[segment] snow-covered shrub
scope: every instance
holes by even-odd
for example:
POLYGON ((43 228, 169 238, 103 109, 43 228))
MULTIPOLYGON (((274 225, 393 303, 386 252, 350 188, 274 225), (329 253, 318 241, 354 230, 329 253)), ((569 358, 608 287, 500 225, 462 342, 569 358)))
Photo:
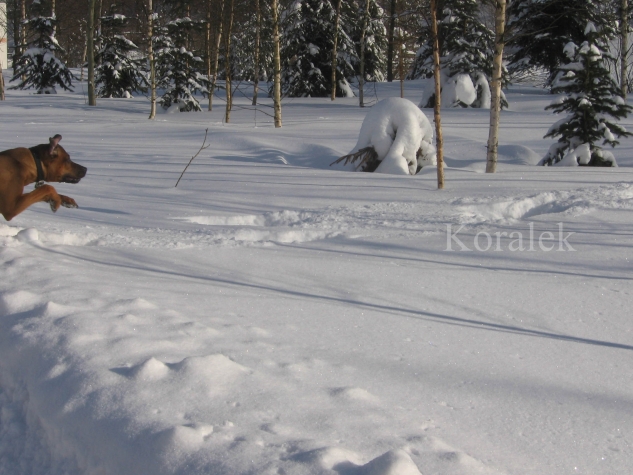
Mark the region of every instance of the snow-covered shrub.
POLYGON ((355 170, 362 171, 371 171, 390 174, 416 174, 422 167, 436 164, 436 150, 433 144, 433 129, 431 123, 422 111, 413 103, 407 99, 397 98, 389 98, 381 101, 372 107, 366 116, 361 127, 357 144, 348 156, 353 156, 366 149, 373 149, 372 160, 357 165, 350 160, 355 170))
POLYGON ((541 165, 563 165, 616 166, 615 159, 611 153, 602 149, 601 145, 609 145, 613 147, 619 143, 615 137, 632 136, 624 127, 616 122, 620 119, 626 117, 633 109, 625 103, 620 89, 608 71, 605 59, 609 56, 608 47, 609 31, 604 27, 599 29, 590 21, 585 30, 585 41, 579 46, 572 42, 567 43, 564 50, 568 62, 561 66, 551 92, 564 95, 545 108, 558 113, 567 112, 568 116, 557 122, 550 128, 545 137, 560 137, 557 143, 553 144, 546 155, 541 161, 541 165))

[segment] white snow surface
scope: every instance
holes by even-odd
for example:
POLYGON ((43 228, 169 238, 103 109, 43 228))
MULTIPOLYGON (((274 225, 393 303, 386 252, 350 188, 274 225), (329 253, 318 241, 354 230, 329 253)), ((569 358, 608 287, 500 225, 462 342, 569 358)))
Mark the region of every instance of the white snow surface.
MULTIPOLYGON (((73 159, 89 168, 80 184, 55 184, 58 191, 75 198, 81 208, 52 211, 40 202, 0 228, 0 473, 16 475, 309 474, 327 475, 626 474, 633 464, 633 286, 633 141, 625 138, 615 152, 620 168, 538 167, 527 164, 547 151, 552 139, 542 139, 555 116, 543 110, 551 96, 527 85, 509 90, 510 109, 502 113, 498 173, 484 174, 488 111, 461 108, 443 111, 447 188, 438 192, 433 166, 414 176, 355 173, 328 167, 354 145, 367 111, 351 99, 293 99, 283 103, 284 128, 275 129, 269 116, 248 110, 250 99, 237 96, 231 124, 222 123, 224 111, 218 104, 213 112, 162 114, 150 122, 147 99, 99 99, 96 107, 87 107, 79 84, 74 91, 47 96, 12 90, 0 105, 0 150, 43 143, 57 133, 73 159), (200 147, 207 127, 211 147, 197 155, 176 189, 177 178, 200 147), (513 251, 521 234, 524 250, 513 251)), ((417 103, 424 81, 405 82, 405 96, 417 103)), ((379 98, 399 96, 399 83, 376 85, 379 98)))

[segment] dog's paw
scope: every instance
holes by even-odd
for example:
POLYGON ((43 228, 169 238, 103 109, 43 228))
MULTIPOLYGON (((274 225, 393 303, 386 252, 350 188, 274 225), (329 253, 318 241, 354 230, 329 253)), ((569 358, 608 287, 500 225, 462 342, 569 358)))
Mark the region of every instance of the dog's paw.
POLYGON ((59 206, 55 201, 51 199, 46 202, 50 205, 50 207, 53 213, 55 213, 59 207, 59 206))
POLYGON ((78 208, 78 206, 74 199, 71 198, 63 195, 60 195, 61 201, 61 205, 67 208, 78 208))

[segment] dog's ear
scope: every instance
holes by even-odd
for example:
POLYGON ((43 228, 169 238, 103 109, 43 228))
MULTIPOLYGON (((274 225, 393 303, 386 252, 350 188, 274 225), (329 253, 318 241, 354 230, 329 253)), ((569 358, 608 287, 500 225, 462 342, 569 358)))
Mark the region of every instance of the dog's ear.
POLYGON ((49 148, 49 153, 52 155, 54 153, 55 149, 59 143, 62 138, 62 136, 58 134, 53 137, 48 139, 50 143, 49 148))

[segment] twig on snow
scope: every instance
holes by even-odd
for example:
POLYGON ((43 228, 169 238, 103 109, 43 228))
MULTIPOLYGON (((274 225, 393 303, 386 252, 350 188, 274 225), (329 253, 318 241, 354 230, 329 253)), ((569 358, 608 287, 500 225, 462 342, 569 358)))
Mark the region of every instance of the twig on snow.
POLYGON ((210 147, 210 144, 205 146, 208 132, 208 128, 206 129, 205 130, 205 134, 202 146, 200 148, 196 154, 192 157, 187 165, 184 169, 179 178, 175 186, 176 188, 185 172, 194 159, 205 149, 210 147))

